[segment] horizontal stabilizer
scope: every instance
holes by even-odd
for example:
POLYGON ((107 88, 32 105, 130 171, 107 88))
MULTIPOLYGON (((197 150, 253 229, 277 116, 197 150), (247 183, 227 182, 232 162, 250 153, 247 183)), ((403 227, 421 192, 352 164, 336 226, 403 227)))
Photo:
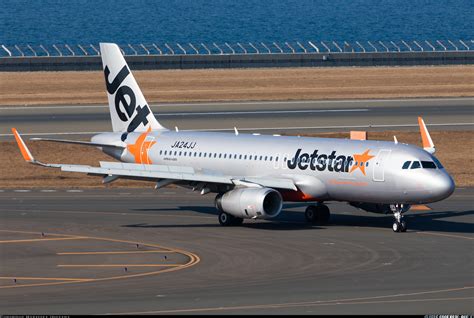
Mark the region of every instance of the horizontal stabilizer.
POLYGON ((89 146, 100 147, 111 147, 115 148, 124 149, 125 147, 126 146, 108 144, 91 142, 84 141, 68 140, 55 139, 45 138, 30 138, 30 140, 37 141, 45 141, 63 143, 73 144, 89 146))

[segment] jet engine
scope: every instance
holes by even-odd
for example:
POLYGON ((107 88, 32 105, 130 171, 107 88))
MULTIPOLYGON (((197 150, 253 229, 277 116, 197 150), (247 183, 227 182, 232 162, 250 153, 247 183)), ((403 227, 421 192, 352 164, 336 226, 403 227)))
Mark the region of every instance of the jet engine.
POLYGON ((255 218, 268 219, 276 217, 281 212, 282 206, 282 198, 279 192, 270 188, 237 188, 230 191, 220 194, 216 198, 215 203, 217 209, 228 213, 239 218, 255 218))

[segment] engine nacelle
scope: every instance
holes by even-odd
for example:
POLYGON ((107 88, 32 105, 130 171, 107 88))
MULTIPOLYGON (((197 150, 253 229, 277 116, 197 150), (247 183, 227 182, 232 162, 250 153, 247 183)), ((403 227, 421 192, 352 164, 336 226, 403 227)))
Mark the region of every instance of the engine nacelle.
POLYGON ((283 201, 279 192, 270 188, 237 188, 223 194, 218 195, 215 200, 216 208, 226 212, 236 217, 243 218, 258 218, 267 219, 276 217, 281 212, 283 201))

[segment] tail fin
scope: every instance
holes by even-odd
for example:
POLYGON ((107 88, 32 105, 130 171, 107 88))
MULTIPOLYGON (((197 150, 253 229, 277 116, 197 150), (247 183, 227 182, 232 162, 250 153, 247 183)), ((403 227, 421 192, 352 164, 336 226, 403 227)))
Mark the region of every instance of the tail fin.
POLYGON ((113 43, 100 43, 100 47, 103 65, 111 117, 113 132, 131 132, 135 131, 140 132, 148 131, 148 129, 155 130, 166 129, 156 120, 126 62, 118 46, 113 43))

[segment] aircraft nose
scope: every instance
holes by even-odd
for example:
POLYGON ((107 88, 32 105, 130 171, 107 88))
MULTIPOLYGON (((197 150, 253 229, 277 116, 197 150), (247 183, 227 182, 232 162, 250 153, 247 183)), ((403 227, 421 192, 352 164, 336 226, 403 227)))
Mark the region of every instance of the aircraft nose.
POLYGON ((437 200, 442 200, 448 197, 453 193, 455 188, 455 184, 454 181, 450 175, 446 173, 444 173, 437 175, 436 178, 435 177, 431 186, 433 195, 435 196, 437 200))

